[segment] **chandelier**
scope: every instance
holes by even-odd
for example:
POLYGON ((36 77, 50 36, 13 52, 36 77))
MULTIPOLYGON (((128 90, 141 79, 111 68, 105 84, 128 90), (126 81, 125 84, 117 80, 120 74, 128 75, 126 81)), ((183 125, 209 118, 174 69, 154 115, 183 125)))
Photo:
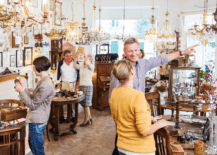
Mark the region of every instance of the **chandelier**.
POLYGON ((74 40, 78 38, 79 28, 79 23, 77 22, 73 22, 74 15, 73 10, 73 0, 71 5, 72 13, 72 22, 67 22, 64 24, 65 30, 64 30, 65 32, 64 39, 69 42, 69 41, 74 40))
MULTIPOLYGON (((82 45, 90 45, 90 43, 94 42, 98 44, 101 44, 101 42, 107 40, 109 37, 110 36, 106 33, 102 31, 101 26, 101 4, 100 2, 99 13, 99 26, 97 31, 97 29, 93 29, 86 27, 85 19, 86 21, 85 14, 85 0, 83 0, 83 11, 84 17, 82 18, 83 20, 82 26, 80 27, 79 28, 79 32, 77 36, 78 36, 75 41, 77 43, 75 44, 82 45)), ((94 8, 95 10, 95 7, 94 8)))
POLYGON ((159 33, 158 29, 155 29, 154 26, 155 22, 154 11, 155 7, 154 9, 154 0, 153 1, 152 14, 153 14, 151 18, 151 20, 152 28, 151 28, 147 30, 145 35, 145 39, 151 41, 152 42, 156 41, 159 33))
POLYGON ((207 10, 208 0, 204 0, 204 6, 203 21, 201 26, 200 26, 196 24, 189 27, 188 32, 189 36, 194 39, 198 39, 199 40, 203 43, 206 41, 211 39, 211 40, 215 38, 215 34, 214 31, 215 29, 213 30, 211 25, 207 24, 206 20, 207 10))
POLYGON ((171 30, 168 30, 168 25, 169 27, 170 23, 168 19, 169 12, 168 11, 168 0, 167 1, 167 12, 165 13, 166 17, 166 22, 165 20, 164 24, 166 27, 165 26, 166 29, 162 31, 161 35, 158 35, 158 38, 167 38, 165 39, 171 38, 175 38, 176 36, 176 34, 173 35, 171 30))
POLYGON ((94 41, 96 41, 96 44, 100 46, 102 45, 104 41, 109 40, 110 40, 110 34, 109 34, 105 32, 103 32, 101 25, 101 10, 102 12, 101 5, 101 0, 99 2, 99 25, 98 30, 95 30, 94 32, 95 36, 94 41))

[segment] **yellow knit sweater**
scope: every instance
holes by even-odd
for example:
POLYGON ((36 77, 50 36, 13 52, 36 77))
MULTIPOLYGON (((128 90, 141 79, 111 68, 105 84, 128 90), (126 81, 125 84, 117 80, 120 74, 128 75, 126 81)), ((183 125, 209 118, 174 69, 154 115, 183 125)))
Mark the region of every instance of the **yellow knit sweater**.
POLYGON ((111 96, 110 103, 111 111, 113 119, 116 123, 118 136, 117 147, 128 151, 140 153, 150 153, 155 152, 156 148, 155 147, 155 143, 153 135, 147 136, 145 137, 140 134, 147 133, 150 129, 151 123, 151 112, 148 104, 145 98, 144 93, 133 89, 134 88, 126 87, 117 87, 113 89, 111 96))

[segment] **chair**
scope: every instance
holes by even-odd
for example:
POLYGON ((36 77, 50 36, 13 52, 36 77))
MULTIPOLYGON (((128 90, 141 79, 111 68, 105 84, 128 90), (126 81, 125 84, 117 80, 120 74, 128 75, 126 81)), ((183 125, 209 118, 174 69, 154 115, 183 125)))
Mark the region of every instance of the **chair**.
POLYGON ((160 94, 157 92, 150 92, 152 93, 147 93, 146 92, 145 97, 148 103, 151 110, 151 115, 153 116, 162 115, 160 100, 160 94))
POLYGON ((164 128, 162 128, 158 130, 154 133, 155 144, 156 146, 156 155, 171 155, 170 140, 170 135, 168 131, 164 128))

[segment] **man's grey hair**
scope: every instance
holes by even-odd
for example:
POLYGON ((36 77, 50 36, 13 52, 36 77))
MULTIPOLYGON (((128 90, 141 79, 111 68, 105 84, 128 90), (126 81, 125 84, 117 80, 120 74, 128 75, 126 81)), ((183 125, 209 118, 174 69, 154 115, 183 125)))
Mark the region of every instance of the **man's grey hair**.
POLYGON ((124 49, 126 49, 126 45, 129 44, 138 43, 140 45, 139 41, 135 38, 128 38, 124 43, 124 49))
POLYGON ((64 56, 68 53, 72 53, 72 51, 70 50, 65 50, 64 52, 64 56))

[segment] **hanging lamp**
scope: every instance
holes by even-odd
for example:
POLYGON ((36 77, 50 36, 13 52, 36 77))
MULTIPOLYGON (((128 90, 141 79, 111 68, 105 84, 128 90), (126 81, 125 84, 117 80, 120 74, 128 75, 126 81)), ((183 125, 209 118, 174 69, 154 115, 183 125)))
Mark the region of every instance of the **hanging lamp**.
POLYGON ((153 0, 152 15, 151 20, 152 28, 151 28, 147 30, 145 35, 145 39, 151 42, 153 42, 157 40, 159 32, 157 28, 154 28, 155 21, 154 12, 154 8, 155 10, 154 5, 154 0, 153 0))

